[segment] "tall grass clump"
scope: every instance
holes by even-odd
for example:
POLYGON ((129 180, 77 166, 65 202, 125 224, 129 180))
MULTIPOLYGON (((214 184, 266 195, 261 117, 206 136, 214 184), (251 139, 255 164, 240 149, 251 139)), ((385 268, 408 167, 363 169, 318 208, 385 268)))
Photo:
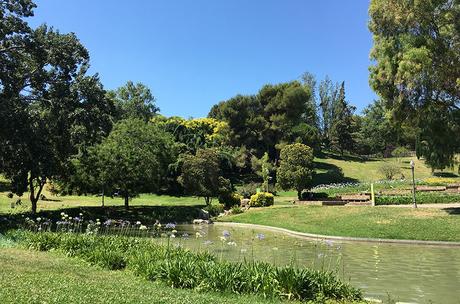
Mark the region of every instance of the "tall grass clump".
POLYGON ((362 299, 361 291, 337 279, 333 272, 328 272, 288 266, 280 267, 260 262, 242 262, 234 263, 218 259, 208 253, 195 253, 181 247, 166 245, 160 245, 148 239, 120 236, 107 236, 67 233, 44 232, 38 233, 17 230, 7 233, 9 238, 29 248, 43 251, 58 250, 68 255, 80 258, 94 265, 113 270, 128 269, 140 276, 152 281, 159 281, 176 288, 194 289, 200 291, 225 292, 239 294, 256 294, 268 298, 277 298, 306 301, 311 300, 344 300, 349 301, 362 299))

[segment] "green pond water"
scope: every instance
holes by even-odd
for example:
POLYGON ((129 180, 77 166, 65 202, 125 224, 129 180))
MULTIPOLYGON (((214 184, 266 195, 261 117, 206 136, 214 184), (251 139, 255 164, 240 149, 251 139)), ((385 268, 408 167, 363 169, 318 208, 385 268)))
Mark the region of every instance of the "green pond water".
POLYGON ((336 271, 339 277, 364 291, 366 297, 388 301, 388 293, 393 300, 409 303, 460 303, 460 247, 442 247, 415 245, 385 244, 309 240, 290 236, 283 233, 270 231, 263 229, 254 229, 242 227, 233 227, 215 224, 213 225, 182 225, 177 227, 178 235, 172 242, 194 250, 205 250, 213 253, 219 258, 235 261, 250 260, 259 260, 282 265, 293 264, 299 267, 311 267, 319 269, 336 271), (227 232, 231 235, 222 240, 223 232, 227 232), (189 237, 181 237, 185 232, 189 237))

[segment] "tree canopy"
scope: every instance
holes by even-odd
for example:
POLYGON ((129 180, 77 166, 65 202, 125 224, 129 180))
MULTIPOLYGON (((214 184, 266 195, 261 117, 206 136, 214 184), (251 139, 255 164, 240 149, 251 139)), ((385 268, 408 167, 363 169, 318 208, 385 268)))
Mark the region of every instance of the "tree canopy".
POLYGON ((460 28, 458 20, 460 20, 460 2, 448 0, 433 1, 429 0, 408 1, 402 0, 372 0, 369 9, 370 19, 369 28, 373 34, 374 46, 371 52, 371 57, 376 63, 370 67, 370 81, 373 88, 382 98, 392 111, 394 118, 398 120, 411 119, 420 129, 419 137, 423 138, 425 149, 418 149, 428 159, 437 158, 435 162, 427 161, 437 168, 442 168, 450 164, 455 153, 459 148, 458 136, 453 138, 447 137, 452 132, 457 132, 459 127, 458 115, 460 100, 460 28), (444 123, 450 132, 436 132, 436 125, 430 123, 438 119, 429 115, 436 115, 441 113, 449 121, 444 123))

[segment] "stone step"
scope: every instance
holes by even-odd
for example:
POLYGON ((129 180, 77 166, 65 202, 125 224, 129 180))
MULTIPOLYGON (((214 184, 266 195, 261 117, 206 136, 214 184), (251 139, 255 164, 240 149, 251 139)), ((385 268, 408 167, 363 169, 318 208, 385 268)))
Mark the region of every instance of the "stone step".
POLYGON ((340 196, 341 200, 348 201, 367 201, 371 199, 370 195, 363 195, 359 194, 357 195, 342 195, 340 196))
POLYGON ((372 206, 372 202, 370 201, 364 201, 362 202, 350 202, 345 205, 347 206, 372 206))

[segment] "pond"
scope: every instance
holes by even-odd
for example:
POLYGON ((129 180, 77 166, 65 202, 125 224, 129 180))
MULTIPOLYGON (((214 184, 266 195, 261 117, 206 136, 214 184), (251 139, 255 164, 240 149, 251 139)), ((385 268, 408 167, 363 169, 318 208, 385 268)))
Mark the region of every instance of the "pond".
POLYGON ((254 229, 242 227, 234 227, 215 224, 213 225, 182 225, 177 227, 178 236, 173 242, 194 250, 204 250, 212 252, 219 258, 235 261, 250 260, 260 260, 280 265, 293 264, 300 267, 311 267, 319 269, 336 271, 338 276, 363 290, 366 297, 383 300, 387 300, 389 294, 393 300, 412 303, 460 303, 460 247, 445 247, 375 243, 360 243, 329 241, 315 241, 289 236, 280 232, 275 232, 264 229, 254 229), (185 233, 190 236, 185 238, 179 236, 185 233), (228 233, 224 242, 221 236, 228 233))

